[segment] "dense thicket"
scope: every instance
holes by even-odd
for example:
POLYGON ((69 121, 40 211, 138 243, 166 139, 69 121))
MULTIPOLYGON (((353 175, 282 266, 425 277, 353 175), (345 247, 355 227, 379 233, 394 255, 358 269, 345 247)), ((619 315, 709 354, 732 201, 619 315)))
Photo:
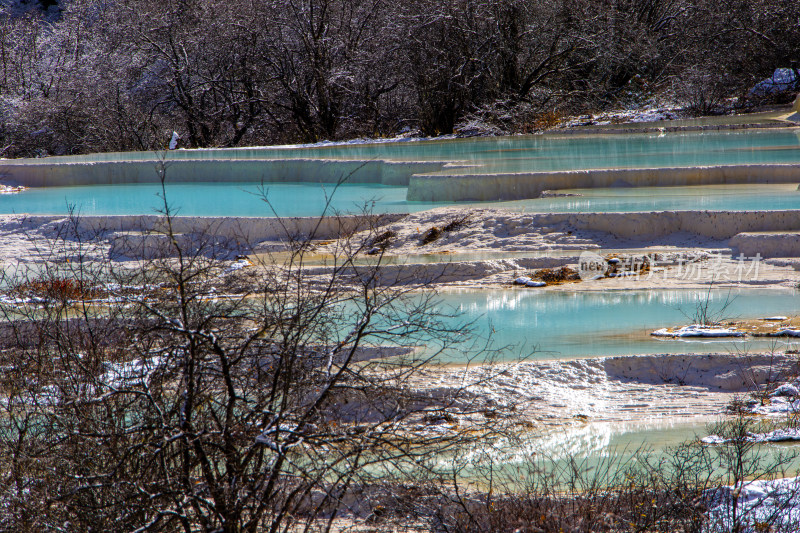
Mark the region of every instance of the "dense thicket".
POLYGON ((552 123, 559 115, 630 105, 663 93, 701 112, 714 111, 725 97, 747 96, 747 89, 779 67, 791 67, 800 49, 800 3, 772 0, 375 0, 64 0, 59 10, 0 10, 0 149, 4 156, 163 148, 173 130, 180 133, 186 146, 229 146, 387 135, 415 129, 428 136, 479 125, 489 131, 532 131, 552 123))

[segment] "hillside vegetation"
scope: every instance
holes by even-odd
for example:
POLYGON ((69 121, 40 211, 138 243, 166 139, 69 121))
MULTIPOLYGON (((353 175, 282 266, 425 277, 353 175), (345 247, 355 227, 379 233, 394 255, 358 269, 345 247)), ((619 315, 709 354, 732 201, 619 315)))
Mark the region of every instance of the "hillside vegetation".
POLYGON ((63 0, 56 5, 5 4, 0 13, 0 153, 3 157, 164 148, 174 129, 187 147, 235 146, 418 134, 535 132, 557 124, 563 116, 667 101, 684 106, 690 113, 708 114, 765 103, 747 91, 778 67, 794 68, 800 46, 800 3, 775 0, 411 0, 395 2, 384 0, 63 0))

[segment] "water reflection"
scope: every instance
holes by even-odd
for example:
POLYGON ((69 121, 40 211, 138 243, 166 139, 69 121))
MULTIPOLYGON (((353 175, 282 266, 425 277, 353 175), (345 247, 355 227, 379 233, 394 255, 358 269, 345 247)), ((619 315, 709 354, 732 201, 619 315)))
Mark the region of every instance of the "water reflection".
MULTIPOLYGON (((606 423, 599 422, 562 428, 540 435, 530 434, 518 439, 497 439, 487 445, 476 447, 462 454, 461 459, 472 466, 464 474, 480 486, 489 471, 487 467, 491 465, 491 474, 502 483, 508 483, 522 488, 544 472, 561 473, 560 483, 566 483, 574 465, 586 480, 597 476, 598 483, 615 483, 615 476, 624 473, 627 468, 649 457, 649 464, 658 464, 659 460, 669 457, 670 452, 682 444, 695 442, 707 434, 709 427, 721 419, 705 417, 695 417, 690 419, 666 418, 648 422, 606 423)), ((784 453, 800 449, 800 443, 761 444, 756 450, 764 464, 784 453)), ((790 473, 800 468, 800 457, 796 457, 786 468, 790 473)), ((443 467, 449 458, 441 458, 443 467)))
MULTIPOLYGON (((334 192, 331 187, 313 183, 273 183, 268 186, 270 206, 264 203, 256 183, 177 183, 166 186, 170 204, 183 216, 274 216, 273 207, 279 216, 318 216, 328 206, 328 212, 361 213, 365 207, 375 213, 398 213, 415 212, 454 204, 441 202, 408 202, 406 198, 407 188, 368 184, 346 184, 334 192)), ((541 198, 503 202, 464 203, 460 204, 537 213, 556 212, 627 212, 661 210, 772 210, 800 208, 800 192, 795 184, 762 184, 678 187, 650 187, 619 189, 597 189, 562 191, 584 195, 580 197, 541 198)), ((66 214, 69 206, 76 206, 82 215, 149 214, 163 208, 160 187, 153 184, 127 184, 72 187, 33 188, 17 194, 0 196, 0 213, 66 214)))
MULTIPOLYGON (((512 359, 530 356, 536 359, 667 353, 724 353, 787 348, 789 341, 781 340, 776 346, 773 339, 685 339, 678 341, 663 341, 650 336, 649 332, 660 327, 687 324, 697 304, 708 297, 710 310, 720 307, 730 298, 732 302, 725 310, 725 318, 754 318, 778 314, 791 316, 798 314, 797 291, 788 290, 689 290, 619 291, 591 292, 548 292, 521 288, 504 290, 443 292, 442 303, 463 313, 463 318, 473 322, 478 336, 486 339, 491 335, 495 346, 515 346, 505 357, 512 359)), ((465 354, 451 353, 448 362, 464 360, 465 354)))

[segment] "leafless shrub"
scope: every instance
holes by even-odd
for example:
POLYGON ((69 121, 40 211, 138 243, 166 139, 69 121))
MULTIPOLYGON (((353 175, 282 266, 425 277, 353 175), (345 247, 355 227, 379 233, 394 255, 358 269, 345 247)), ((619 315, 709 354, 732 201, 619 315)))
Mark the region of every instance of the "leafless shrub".
POLYGON ((468 213, 461 216, 455 218, 442 227, 442 232, 447 233, 457 231, 465 227, 470 224, 472 218, 471 214, 468 213))
POLYGON ((726 81, 716 71, 700 71, 694 68, 679 76, 676 82, 676 95, 681 99, 689 113, 695 116, 705 116, 721 114, 726 110, 724 101, 730 94, 730 88, 726 85, 726 81))
POLYGON ((531 274, 531 278, 537 280, 545 282, 549 284, 559 284, 580 281, 580 274, 575 270, 567 266, 563 266, 557 269, 552 269, 548 268, 536 270, 531 274))
POLYGON ((709 326, 715 325, 731 318, 728 311, 736 297, 729 292, 726 295, 725 299, 718 303, 715 303, 712 293, 713 287, 713 281, 709 286, 704 297, 696 302, 693 310, 689 311, 680 310, 682 314, 694 324, 709 326))
POLYGON ((431 243, 437 240, 442 236, 443 230, 438 227, 434 226, 425 231, 420 238, 420 247, 431 243))
POLYGON ((162 226, 172 251, 126 261, 92 260, 73 251, 87 242, 61 242, 47 263, 6 275, 0 311, 4 320, 0 342, 0 366, 5 370, 0 385, 0 459, 6 473, 0 479, 0 522, 5 529, 252 531, 326 528, 339 516, 364 519, 375 512, 378 496, 424 474, 442 453, 500 431, 502 420, 475 431, 457 419, 470 414, 472 399, 455 390, 436 398, 417 392, 415 381, 424 364, 453 347, 473 354, 468 325, 439 304, 434 291, 413 292, 372 283, 381 265, 365 267, 353 263, 365 243, 342 240, 336 246, 337 259, 327 273, 312 280, 305 275, 304 256, 313 251, 309 238, 289 243, 289 257, 276 265, 265 261, 250 268, 235 294, 219 292, 236 273, 226 273, 215 238, 194 239, 187 249, 175 235, 173 218, 166 199, 162 226))
POLYGON ((791 453, 766 453, 748 438, 757 425, 748 417, 737 417, 708 428, 728 440, 726 445, 707 446, 697 442, 689 442, 664 451, 651 450, 645 447, 631 450, 610 450, 593 460, 568 454, 559 458, 535 455, 506 464, 490 452, 463 465, 461 485, 434 498, 438 511, 434 515, 442 531, 499 532, 600 532, 643 531, 662 532, 771 531, 787 533, 798 526, 785 510, 796 504, 797 488, 782 492, 772 500, 744 501, 738 497, 750 482, 784 477, 797 454, 791 453))
POLYGON ((748 89, 779 67, 792 68, 800 38, 796 25, 798 6, 778 0, 747 0, 732 8, 729 3, 670 0, 606 3, 599 0, 537 3, 519 0, 459 0, 445 4, 431 0, 394 3, 372 0, 319 0, 250 2, 205 0, 186 5, 140 0, 125 4, 76 0, 63 4, 58 17, 0 10, 0 143, 4 156, 31 156, 99 151, 162 149, 174 129, 187 147, 229 146, 390 135, 417 130, 425 136, 458 132, 463 135, 536 132, 559 123, 559 116, 652 102, 654 98, 679 98, 695 113, 717 113, 731 106, 724 99, 747 94, 748 89))

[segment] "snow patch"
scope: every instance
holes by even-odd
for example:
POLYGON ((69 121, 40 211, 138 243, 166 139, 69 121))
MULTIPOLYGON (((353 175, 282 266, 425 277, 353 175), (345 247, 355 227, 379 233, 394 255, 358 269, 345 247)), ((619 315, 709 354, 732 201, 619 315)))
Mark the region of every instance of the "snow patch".
POLYGON ((779 68, 774 71, 772 76, 759 82, 750 90, 750 94, 757 96, 763 96, 778 93, 795 89, 798 85, 799 80, 795 71, 789 68, 779 68))
POLYGON ((779 386, 772 392, 771 396, 795 397, 800 396, 800 390, 796 384, 792 383, 787 383, 779 386))
POLYGON ((766 531, 798 531, 800 524, 800 477, 769 480, 756 480, 725 487, 707 492, 710 502, 708 514, 710 522, 709 531, 732 531, 734 524, 733 502, 737 502, 736 511, 738 530, 742 533, 756 533, 766 531))
POLYGON ((534 280, 527 276, 520 276, 514 280, 514 284, 521 285, 529 287, 543 287, 547 285, 545 282, 534 280))
POLYGON ((667 328, 662 328, 655 331, 651 332, 651 336, 673 338, 700 337, 743 337, 746 333, 733 328, 729 328, 694 324, 692 325, 684 326, 677 329, 667 328))
MULTIPOLYGON (((749 413, 764 415, 782 415, 796 413, 800 412, 800 399, 796 396, 792 397, 788 397, 784 394, 776 394, 781 388, 780 386, 771 397, 769 403, 762 405, 757 401, 747 409, 749 413)), ((781 392, 790 392, 788 387, 781 392)))
POLYGON ((28 187, 22 186, 16 186, 4 185, 0 184, 0 194, 5 195, 10 194, 14 194, 22 192, 28 189, 28 187))
POLYGON ((245 258, 243 258, 232 263, 223 271, 223 275, 229 274, 236 271, 252 266, 251 261, 245 258))
POLYGON ((526 284, 527 287, 543 287, 547 285, 546 283, 541 281, 529 280, 526 284))
POLYGON ((135 386, 142 386, 147 384, 151 376, 159 367, 161 363, 161 357, 155 357, 148 359, 137 359, 129 362, 117 363, 105 363, 105 372, 99 376, 98 381, 102 384, 112 389, 117 389, 135 386))
MULTIPOLYGON (((796 428, 782 428, 764 433, 748 433, 745 439, 747 442, 758 443, 777 442, 800 441, 800 429, 796 428)), ((733 439, 727 439, 717 435, 711 435, 700 439, 702 443, 706 444, 717 445, 735 441, 733 439)))

